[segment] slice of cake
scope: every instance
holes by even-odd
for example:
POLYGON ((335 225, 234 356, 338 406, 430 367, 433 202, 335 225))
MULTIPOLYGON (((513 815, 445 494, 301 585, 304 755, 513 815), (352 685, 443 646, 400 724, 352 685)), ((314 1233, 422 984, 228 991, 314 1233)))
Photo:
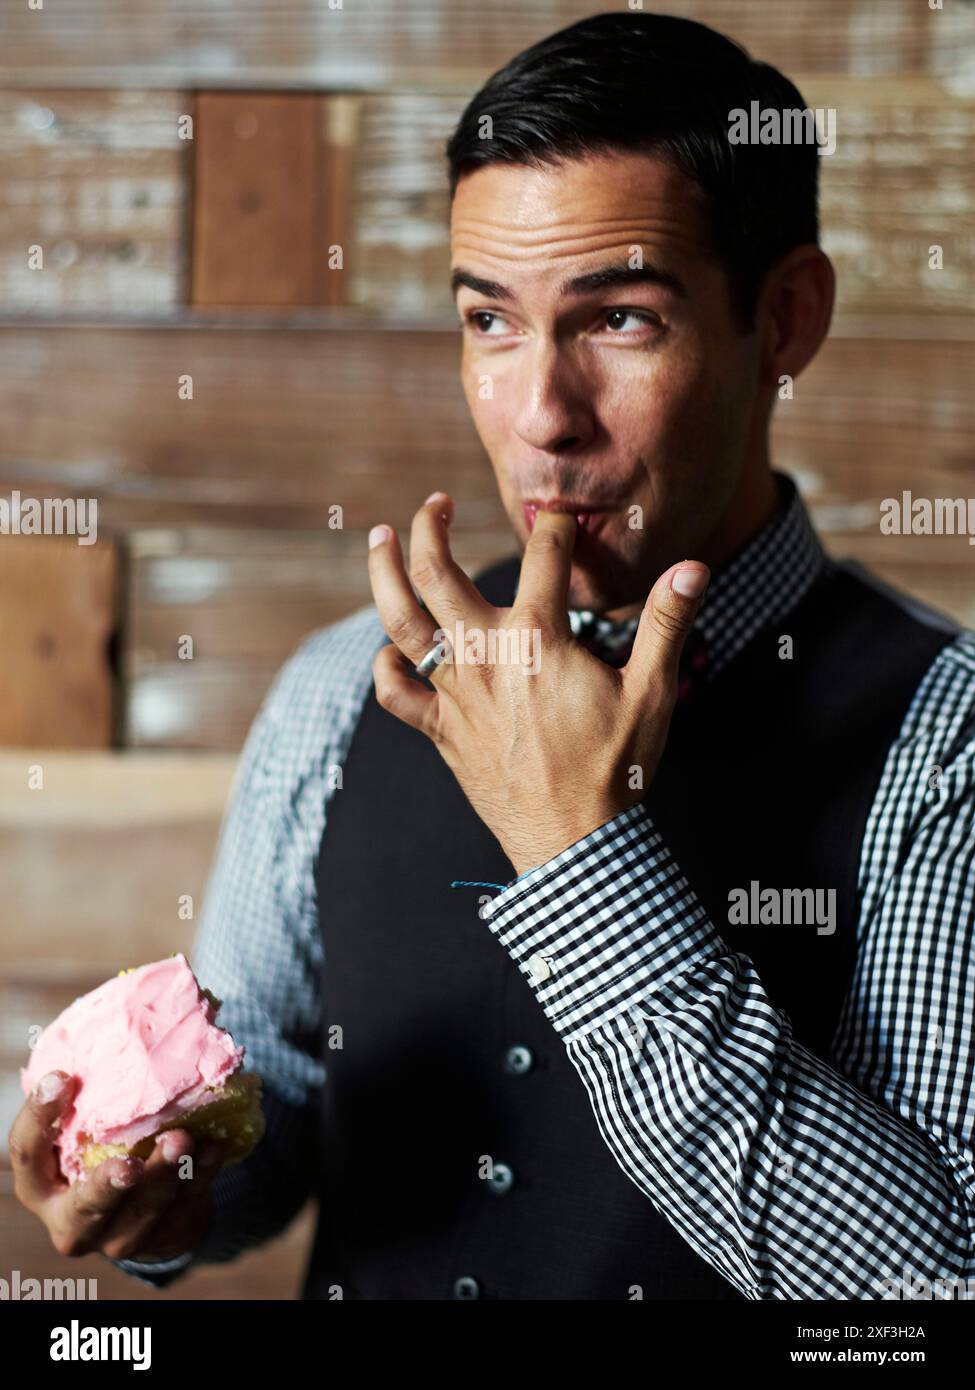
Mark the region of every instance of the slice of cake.
POLYGON ((40 1035, 20 1079, 26 1096, 43 1075, 57 1069, 81 1080, 73 1104, 63 1117, 57 1146, 62 1174, 73 1183, 107 1157, 130 1154, 148 1159, 156 1135, 169 1128, 185 1128, 196 1136, 220 1139, 227 1145, 226 1163, 244 1159, 264 1134, 260 1077, 241 1070, 245 1050, 214 1022, 221 1001, 199 985, 183 954, 125 971, 73 1002, 40 1035))

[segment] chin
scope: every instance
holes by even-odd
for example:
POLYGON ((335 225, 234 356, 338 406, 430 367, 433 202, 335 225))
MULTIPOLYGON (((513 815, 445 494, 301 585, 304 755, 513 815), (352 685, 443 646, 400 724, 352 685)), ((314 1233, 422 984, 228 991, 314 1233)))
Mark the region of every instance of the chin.
POLYGON ((596 572, 587 566, 572 565, 569 589, 569 607, 590 610, 601 613, 625 607, 644 598, 645 594, 636 593, 631 585, 620 583, 621 575, 610 576, 596 572))
POLYGON ((626 607, 645 599, 649 586, 642 582, 642 571, 638 563, 643 557, 632 553, 631 546, 622 554, 609 536, 605 539, 598 537, 585 537, 573 557, 570 579, 570 606, 602 613, 626 607))

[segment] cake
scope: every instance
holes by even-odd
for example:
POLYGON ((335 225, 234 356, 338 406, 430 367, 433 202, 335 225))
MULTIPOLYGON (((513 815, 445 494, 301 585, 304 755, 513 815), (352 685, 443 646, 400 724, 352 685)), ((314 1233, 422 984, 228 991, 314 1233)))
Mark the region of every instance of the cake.
POLYGON ((190 1131, 196 1139, 213 1138, 226 1144, 224 1162, 239 1162, 251 1152, 264 1133, 260 1077, 242 1070, 244 1051, 214 1020, 222 1002, 200 987, 184 955, 126 970, 73 1002, 40 1035, 20 1079, 27 1096, 42 1076, 55 1069, 76 1077, 81 1081, 72 1104, 62 1118, 57 1144, 61 1172, 69 1182, 76 1182, 103 1160, 116 1156, 150 1157, 157 1134, 176 1127, 190 1131))

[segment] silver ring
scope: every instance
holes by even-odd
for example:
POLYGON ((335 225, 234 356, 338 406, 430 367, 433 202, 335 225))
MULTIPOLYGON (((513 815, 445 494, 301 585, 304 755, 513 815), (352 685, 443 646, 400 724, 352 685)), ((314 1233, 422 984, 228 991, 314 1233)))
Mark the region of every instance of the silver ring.
POLYGON ((415 666, 415 670, 418 675, 426 677, 440 665, 446 657, 449 646, 446 638, 441 642, 435 645, 415 666))

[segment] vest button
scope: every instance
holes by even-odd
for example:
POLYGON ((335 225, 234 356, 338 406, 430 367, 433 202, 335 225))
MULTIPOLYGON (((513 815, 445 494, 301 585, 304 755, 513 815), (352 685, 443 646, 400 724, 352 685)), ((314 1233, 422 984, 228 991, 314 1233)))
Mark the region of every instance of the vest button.
POLYGON ((461 1276, 455 1280, 452 1289, 452 1298, 460 1300, 477 1300, 480 1296, 480 1287, 477 1280, 471 1276, 461 1276))
POLYGON ((514 1075, 522 1075, 528 1072, 534 1064, 534 1054, 529 1047, 522 1045, 514 1045, 507 1050, 504 1061, 505 1070, 514 1075))
POLYGON ((512 1169, 504 1163, 494 1163, 492 1174, 486 1181, 489 1188, 494 1192, 500 1195, 504 1195, 510 1191, 514 1183, 514 1175, 512 1169))

